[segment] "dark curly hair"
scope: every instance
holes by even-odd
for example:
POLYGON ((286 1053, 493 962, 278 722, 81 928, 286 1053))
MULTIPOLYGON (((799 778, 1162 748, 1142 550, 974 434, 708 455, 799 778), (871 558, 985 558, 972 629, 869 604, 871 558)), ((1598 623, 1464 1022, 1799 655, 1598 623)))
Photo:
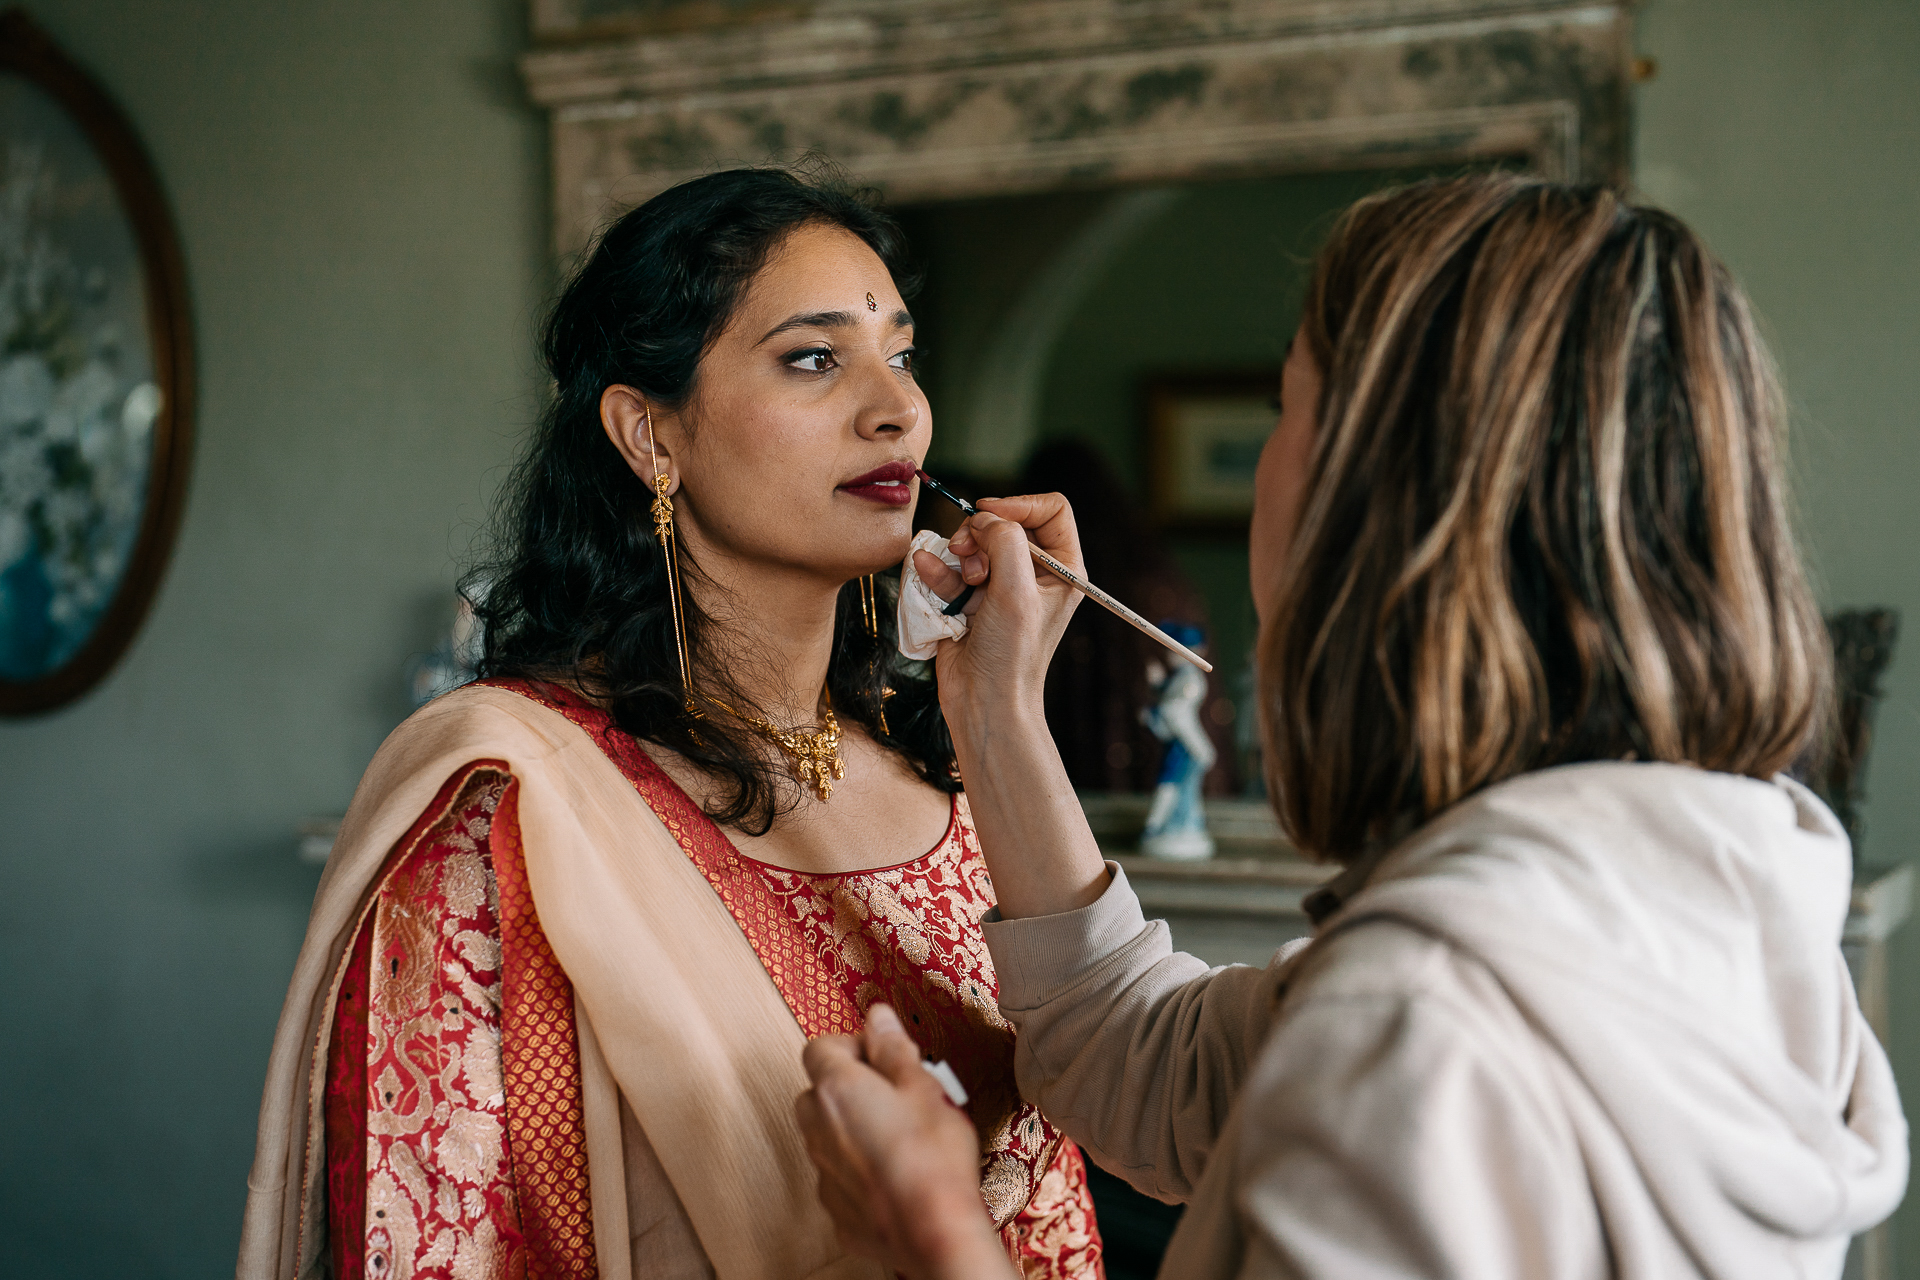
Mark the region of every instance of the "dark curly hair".
MULTIPOLYGON (((862 239, 884 263, 904 298, 916 285, 898 225, 867 197, 832 178, 806 178, 776 167, 723 171, 683 183, 649 200, 614 223, 563 289, 544 326, 542 355, 555 384, 553 397, 504 491, 495 518, 496 553, 462 583, 485 630, 480 676, 566 681, 605 704, 622 730, 673 750, 721 783, 707 810, 716 821, 759 835, 798 800, 798 788, 764 742, 726 714, 709 714, 694 727, 683 708, 663 556, 651 528, 651 488, 634 474, 603 431, 598 405, 606 386, 627 384, 669 409, 685 405, 695 391, 701 357, 726 326, 748 283, 786 236, 805 226, 839 227, 862 239)), ((957 791, 952 745, 928 667, 901 659, 884 588, 878 637, 867 631, 856 581, 841 589, 827 685, 837 717, 860 724, 931 785, 957 791), (897 691, 884 707, 888 733, 880 732, 883 688, 897 691)), ((711 655, 711 622, 687 592, 684 619, 692 660, 703 687, 743 709, 752 705, 711 655)), ((682 577, 698 579, 700 570, 681 544, 682 577)))

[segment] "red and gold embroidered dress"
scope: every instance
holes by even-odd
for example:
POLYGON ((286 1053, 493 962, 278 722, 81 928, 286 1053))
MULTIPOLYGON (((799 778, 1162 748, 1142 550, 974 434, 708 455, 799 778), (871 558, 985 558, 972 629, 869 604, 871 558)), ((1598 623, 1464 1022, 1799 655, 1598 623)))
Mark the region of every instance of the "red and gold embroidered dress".
MULTIPOLYGON (((500 761, 478 760, 456 773, 389 856, 339 972, 324 1076, 328 1249, 335 1278, 596 1276, 572 991, 540 928, 521 855, 515 778, 500 761)), ((935 848, 897 866, 825 877, 750 860, 604 711, 552 686, 495 681, 562 714, 588 734, 646 801, 728 909, 807 1037, 857 1030, 875 1000, 895 1006, 927 1056, 948 1061, 970 1093, 968 1110, 982 1138, 982 1201, 1023 1275, 1040 1280, 1101 1276, 1101 1246, 1079 1149, 1016 1095, 1012 1028, 998 1013, 996 980, 978 923, 995 898, 963 797, 955 796, 948 828, 935 848)))

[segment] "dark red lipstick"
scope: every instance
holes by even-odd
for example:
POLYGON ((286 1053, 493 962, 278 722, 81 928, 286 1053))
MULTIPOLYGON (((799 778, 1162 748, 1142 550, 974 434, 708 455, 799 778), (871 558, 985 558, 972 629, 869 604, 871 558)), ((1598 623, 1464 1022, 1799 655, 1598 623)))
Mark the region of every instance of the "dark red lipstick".
POLYGON ((911 482, 916 473, 913 463, 901 461, 887 464, 839 485, 838 491, 866 500, 886 505, 903 507, 912 504, 914 494, 911 482))

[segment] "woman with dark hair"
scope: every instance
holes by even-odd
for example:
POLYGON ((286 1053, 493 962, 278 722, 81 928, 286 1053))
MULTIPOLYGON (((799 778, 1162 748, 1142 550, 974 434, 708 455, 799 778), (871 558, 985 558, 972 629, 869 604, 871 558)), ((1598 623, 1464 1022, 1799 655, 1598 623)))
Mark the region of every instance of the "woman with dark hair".
POLYGON ((893 222, 854 193, 765 169, 723 172, 668 190, 612 225, 556 303, 543 339, 554 398, 505 496, 499 553, 470 590, 486 628, 482 679, 424 707, 382 745, 357 793, 324 876, 271 1063, 241 1262, 243 1276, 873 1276, 873 1264, 846 1256, 818 1202, 792 1109, 805 1039, 856 1029, 876 1000, 901 1009, 927 1058, 951 1065, 976 1133, 980 1214, 1025 1276, 1096 1276, 1100 1249, 1078 1150, 1016 1093, 1011 1032, 978 922, 994 902, 929 671, 899 658, 888 570, 904 556, 931 415, 916 381, 903 242, 893 222))
MULTIPOLYGON (((1372 197, 1346 213, 1318 258, 1260 471, 1251 548, 1269 793, 1292 840, 1344 869, 1306 904, 1317 932, 1260 967, 1214 969, 1175 951, 1089 836, 1031 696, 1073 599, 1027 570, 1024 524, 1063 561, 1077 558, 1072 522, 1051 498, 999 504, 952 544, 983 606, 935 665, 1001 902, 986 930, 1018 1041, 1021 1090, 1135 1187, 1189 1206, 1163 1265, 1167 1277, 1585 1280, 1602 1277, 1838 1278, 1850 1238, 1891 1213, 1906 1186, 1908 1133, 1885 1055, 1859 1011, 1839 945, 1852 872, 1846 835, 1822 802, 1782 773, 1819 734, 1830 683, 1827 643, 1791 533, 1780 395, 1745 297, 1699 239, 1677 220, 1614 195, 1504 175, 1436 181, 1372 197)), ((848 1236, 913 1280, 985 1280, 1008 1273, 967 1207, 966 1127, 921 1079, 897 1018, 878 1006, 865 1033, 807 1047, 816 1089, 800 1103, 827 1201, 848 1236)), ((936 591, 957 592, 952 574, 915 561, 936 591)))

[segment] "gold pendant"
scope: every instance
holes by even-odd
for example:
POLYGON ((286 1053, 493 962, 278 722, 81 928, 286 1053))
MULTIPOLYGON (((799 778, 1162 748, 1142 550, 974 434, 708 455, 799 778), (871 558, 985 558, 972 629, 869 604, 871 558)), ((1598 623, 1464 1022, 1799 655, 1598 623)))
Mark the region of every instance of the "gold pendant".
POLYGON ((845 778, 846 767, 838 752, 841 730, 832 708, 830 694, 823 690, 825 704, 822 729, 812 733, 782 729, 762 717, 745 714, 708 694, 707 699, 777 746, 787 758, 790 771, 801 784, 812 788, 822 802, 831 799, 833 781, 845 778))
POLYGON ((788 759, 791 771, 802 785, 811 787, 822 802, 830 800, 833 782, 845 777, 845 764, 837 752, 842 730, 829 706, 825 711, 823 729, 813 733, 783 730, 760 717, 742 716, 743 721, 777 745, 788 759))

